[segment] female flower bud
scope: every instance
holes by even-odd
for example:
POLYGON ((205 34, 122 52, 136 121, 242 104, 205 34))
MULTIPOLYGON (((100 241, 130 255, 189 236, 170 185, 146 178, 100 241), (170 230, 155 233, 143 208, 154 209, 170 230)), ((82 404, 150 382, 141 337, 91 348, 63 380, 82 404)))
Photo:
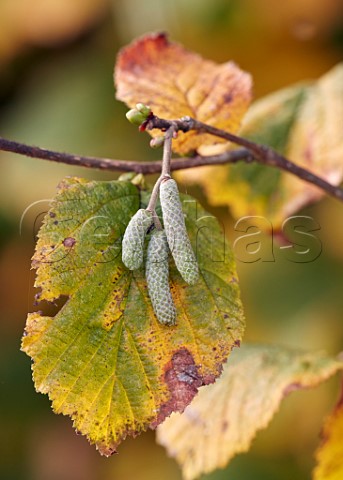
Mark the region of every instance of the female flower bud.
POLYGON ((142 103, 137 103, 135 108, 147 118, 145 118, 146 120, 151 113, 151 111, 150 107, 142 103))

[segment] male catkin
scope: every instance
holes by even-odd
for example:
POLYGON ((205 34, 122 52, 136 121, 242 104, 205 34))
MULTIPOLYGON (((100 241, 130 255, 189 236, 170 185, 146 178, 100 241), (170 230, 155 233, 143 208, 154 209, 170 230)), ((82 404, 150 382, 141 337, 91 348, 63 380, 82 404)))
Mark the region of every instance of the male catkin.
POLYGON ((150 211, 143 209, 139 209, 131 219, 125 231, 122 243, 122 260, 126 267, 132 270, 138 269, 143 264, 144 248, 144 242, 147 231, 153 222, 152 214, 150 211))
POLYGON ((187 232, 182 207, 176 182, 172 179, 168 179, 161 184, 160 189, 160 199, 162 210, 164 226, 169 246, 171 251, 177 268, 183 278, 187 283, 192 284, 196 283, 199 273, 197 262, 187 232))
POLYGON ((165 231, 154 230, 151 235, 147 250, 146 267, 146 275, 148 291, 154 311, 159 322, 166 325, 174 325, 176 320, 176 311, 170 290, 169 283, 169 268, 168 263, 169 249, 165 231))

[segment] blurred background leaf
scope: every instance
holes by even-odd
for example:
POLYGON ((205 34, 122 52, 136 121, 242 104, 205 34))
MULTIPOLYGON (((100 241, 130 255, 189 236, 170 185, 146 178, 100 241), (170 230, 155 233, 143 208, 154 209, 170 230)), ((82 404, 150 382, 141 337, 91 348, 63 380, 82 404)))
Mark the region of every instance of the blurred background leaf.
MULTIPOLYGON (((318 78, 343 58, 343 5, 341 0, 292 0, 282 3, 269 0, 196 0, 165 2, 154 0, 86 0, 1 0, 0 5, 0 135, 42 146, 78 153, 146 160, 158 158, 161 154, 148 148, 148 136, 139 133, 125 120, 125 106, 115 101, 112 74, 116 55, 120 47, 146 32, 168 30, 171 38, 206 58, 222 63, 230 59, 253 75, 256 98, 296 82, 318 78)), ((21 237, 18 228, 22 213, 31 203, 54 197, 56 186, 64 175, 77 175, 88 178, 109 180, 118 176, 0 153, 0 277, 0 480, 109 480, 154 479, 178 480, 182 477, 177 466, 154 441, 153 432, 127 442, 119 449, 119 455, 108 459, 101 458, 83 438, 75 435, 68 419, 52 415, 47 399, 33 392, 29 359, 18 350, 27 312, 33 310, 34 294, 30 258, 34 250, 34 237, 49 202, 44 201, 31 207, 23 219, 21 237)), ((327 198, 303 211, 320 223, 321 230, 317 233, 322 243, 322 255, 310 264, 294 264, 284 258, 275 237, 274 242, 275 262, 238 263, 243 300, 247 317, 246 341, 278 343, 312 349, 324 349, 333 354, 342 349, 343 220, 341 203, 327 198)), ((332 409, 338 389, 337 379, 333 380, 313 391, 296 393, 287 399, 268 429, 260 434, 249 453, 235 458, 227 469, 204 477, 209 480, 276 480, 309 480, 323 416, 332 409), (293 425, 297 425, 297 436, 292 435, 293 425)), ((233 242, 237 235, 227 209, 210 207, 210 211, 220 217, 229 240, 233 242)), ((206 206, 203 192, 184 186, 192 193, 206 206)), ((55 306, 46 306, 44 314, 53 314, 55 306)))
MULTIPOLYGON (((303 167, 334 185, 338 185, 342 182, 343 170, 342 160, 343 146, 342 130, 343 124, 343 64, 341 62, 314 83, 298 84, 273 92, 252 104, 244 118, 239 134, 243 137, 264 145, 268 145, 298 165, 303 167)), ((242 162, 235 165, 209 166, 193 170, 189 169, 177 175, 184 183, 191 182, 200 183, 207 194, 208 202, 214 205, 227 205, 237 219, 246 215, 266 215, 276 228, 281 227, 285 219, 297 213, 301 208, 316 201, 324 196, 324 191, 288 173, 254 162, 250 166, 242 162)))
POLYGON ((278 346, 245 344, 233 352, 230 360, 224 367, 223 374, 214 386, 202 388, 192 403, 188 406, 183 414, 173 413, 157 430, 157 441, 166 447, 170 456, 176 458, 181 467, 185 480, 194 480, 204 473, 225 467, 237 453, 248 451, 251 443, 259 430, 266 428, 285 397, 294 390, 313 387, 326 380, 332 375, 343 368, 343 362, 333 358, 323 356, 320 352, 310 353, 278 346))
POLYGON ((313 475, 314 480, 339 480, 343 474, 343 445, 342 441, 343 433, 343 410, 342 395, 330 416, 326 418, 322 433, 322 439, 320 447, 316 453, 316 457, 317 463, 313 475))

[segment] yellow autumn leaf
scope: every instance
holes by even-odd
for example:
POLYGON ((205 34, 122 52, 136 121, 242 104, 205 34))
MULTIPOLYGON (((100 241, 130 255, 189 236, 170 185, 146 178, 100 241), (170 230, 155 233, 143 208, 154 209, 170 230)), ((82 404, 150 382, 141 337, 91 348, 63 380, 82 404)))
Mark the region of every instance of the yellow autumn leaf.
MULTIPOLYGON (((319 79, 317 83, 308 89, 307 98, 299 112, 296 122, 291 132, 286 152, 286 156, 298 164, 315 173, 334 185, 339 185, 343 177, 343 137, 342 133, 343 125, 343 62, 319 79)), ((323 191, 312 185, 286 174, 282 178, 282 190, 286 193, 281 212, 285 216, 290 215, 305 205, 322 197, 323 191)))
MULTIPOLYGON (((119 53, 115 70, 116 96, 130 107, 134 107, 136 103, 142 102, 150 106, 155 115, 168 119, 176 119, 187 115, 221 129, 232 132, 236 132, 240 126, 241 120, 251 102, 252 77, 232 62, 217 64, 212 61, 203 59, 200 55, 187 50, 183 46, 169 41, 165 34, 152 34, 143 37, 126 47, 119 53)), ((201 152, 201 147, 225 142, 224 140, 205 134, 193 131, 186 133, 180 133, 177 139, 173 143, 173 150, 180 154, 185 154, 191 151, 197 150, 201 152)), ((160 131, 152 131, 152 135, 160 135, 160 131)))
POLYGON ((96 24, 105 14, 109 6, 109 0, 14 0, 2 0, 0 4, 0 63, 10 58, 29 45, 50 46, 77 38, 80 34, 96 24))
MULTIPOLYGON (((339 64, 316 82, 310 82, 289 87, 269 95, 259 100, 252 105, 244 119, 240 135, 258 143, 268 145, 287 157, 293 162, 307 169, 335 185, 339 185, 343 177, 343 137, 342 133, 343 121, 343 64, 339 64)), ((183 181, 197 183, 203 186, 212 205, 228 205, 236 219, 246 215, 261 215, 267 217, 277 229, 287 217, 293 214, 306 205, 321 198, 324 194, 321 189, 290 174, 257 163, 241 164, 199 168, 181 172, 177 177, 183 181)))
POLYGON ((233 352, 219 380, 213 385, 200 389, 199 394, 182 414, 174 414, 157 428, 157 441, 167 448, 169 455, 176 458, 182 469, 185 480, 191 480, 203 474, 225 466, 233 456, 241 452, 247 451, 257 431, 266 427, 279 407, 282 400, 287 394, 296 389, 315 386, 343 367, 342 362, 319 353, 309 353, 283 347, 256 345, 243 345, 240 349, 233 352))
POLYGON ((322 433, 323 440, 321 445, 316 454, 317 465, 314 471, 313 480, 342 480, 343 476, 343 398, 342 396, 335 409, 325 422, 322 433))

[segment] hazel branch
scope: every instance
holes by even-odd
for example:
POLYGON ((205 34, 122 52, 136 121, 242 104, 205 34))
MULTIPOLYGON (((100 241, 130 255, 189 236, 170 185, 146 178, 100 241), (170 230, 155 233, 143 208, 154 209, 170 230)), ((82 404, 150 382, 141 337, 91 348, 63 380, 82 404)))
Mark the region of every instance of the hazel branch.
MULTIPOLYGON (((185 117, 179 120, 170 120, 162 119, 151 114, 145 122, 144 129, 150 130, 156 128, 167 132, 172 126, 175 131, 187 132, 191 130, 209 134, 224 139, 242 147, 236 150, 228 151, 223 154, 203 157, 199 155, 192 157, 172 159, 169 166, 171 171, 209 165, 214 165, 234 163, 241 161, 248 163, 255 161, 261 164, 273 167, 290 173, 303 180, 316 186, 328 194, 343 202, 343 189, 333 185, 310 171, 297 165, 268 146, 257 144, 246 139, 198 121, 189 117, 185 117)), ((111 171, 132 171, 137 173, 148 174, 159 173, 162 169, 162 162, 142 162, 121 160, 75 155, 53 151, 23 144, 0 137, 0 151, 7 151, 30 157, 37 158, 72 165, 111 171)))
POLYGON ((222 138, 244 148, 249 155, 245 159, 247 158, 249 162, 253 156, 253 160, 261 164, 273 167, 278 168, 294 175, 303 180, 316 186, 337 199, 343 202, 343 189, 335 186, 331 184, 324 179, 304 168, 294 163, 268 146, 262 145, 209 125, 196 120, 190 117, 184 117, 179 120, 168 121, 152 115, 147 123, 146 128, 148 130, 155 128, 165 129, 172 124, 177 126, 178 131, 186 132, 194 130, 200 133, 207 133, 217 137, 222 138))
MULTIPOLYGON (((161 172, 162 166, 162 162, 158 161, 147 162, 112 159, 77 155, 53 151, 34 146, 28 145, 0 137, 0 151, 5 151, 28 157, 40 159, 74 166, 90 168, 101 170, 111 171, 132 172, 146 174, 155 174, 161 172)), ((213 165, 229 163, 235 163, 241 160, 245 160, 249 162, 253 161, 251 154, 245 149, 239 149, 219 155, 204 157, 198 155, 193 157, 177 158, 171 160, 171 169, 172 171, 200 166, 213 165)))

